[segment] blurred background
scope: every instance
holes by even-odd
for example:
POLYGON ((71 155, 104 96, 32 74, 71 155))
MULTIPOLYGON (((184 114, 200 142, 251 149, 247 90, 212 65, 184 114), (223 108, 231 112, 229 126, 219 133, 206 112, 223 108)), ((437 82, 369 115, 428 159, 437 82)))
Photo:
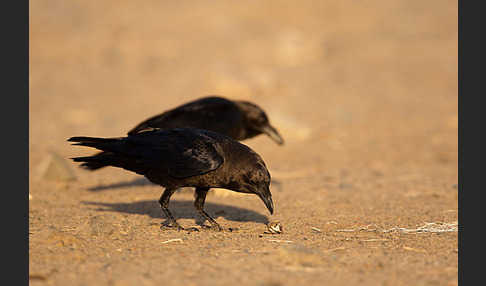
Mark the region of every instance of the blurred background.
MULTIPOLYGON (((67 158, 92 154, 94 150, 72 146, 65 140, 72 136, 119 137, 146 118, 202 96, 215 95, 252 101, 262 107, 287 142, 280 147, 264 135, 243 141, 263 157, 276 183, 272 189, 280 218, 289 231, 298 231, 298 225, 308 223, 323 229, 335 224, 319 225, 322 219, 338 221, 337 229, 365 218, 366 222, 414 227, 423 222, 457 220, 458 42, 457 1, 447 0, 290 1, 286 0, 249 1, 226 1, 30 0, 30 139, 29 144, 31 215, 36 219, 45 214, 49 223, 56 225, 76 225, 76 221, 64 222, 70 216, 85 221, 85 216, 98 213, 80 205, 80 201, 128 202, 146 199, 155 208, 161 187, 150 186, 152 193, 134 188, 113 192, 91 193, 87 189, 134 180, 140 176, 114 168, 91 173, 78 168, 67 158), (46 175, 46 166, 57 160, 69 172, 46 175), (59 186, 47 181, 56 180, 79 178, 75 183, 59 186)), ((424 242, 430 254, 449 253, 448 258, 431 256, 427 265, 420 259, 404 259, 401 252, 385 266, 383 279, 392 279, 391 285, 430 285, 417 283, 423 267, 443 267, 431 273, 440 281, 457 278, 457 238, 454 236, 440 241, 424 242), (394 284, 394 279, 409 282, 394 284), (440 272, 448 266, 447 275, 440 272)), ((229 204, 264 213, 257 199, 222 200, 212 197, 212 202, 229 204)), ((31 269, 45 270, 44 256, 32 256, 31 269)), ((32 253, 44 253, 42 241, 33 236, 32 253)), ((332 236, 319 242, 322 248, 337 248, 341 242, 331 243, 332 236)), ((44 221, 33 221, 30 227, 45 229, 44 221)), ((158 209, 154 210, 156 222, 161 222, 158 209)), ((343 275, 342 285, 348 285, 349 276, 343 275)), ((156 267, 149 272, 157 277, 160 268, 156 267)), ((187 218, 192 218, 193 210, 187 207, 187 218)), ((137 221, 140 216, 131 215, 127 219, 137 221)), ((120 266, 119 272, 122 277, 126 269, 120 266)), ((359 261, 356 274, 363 269, 359 261)))
MULTIPOLYGON (((412 152, 431 144, 448 144, 451 152, 457 145, 457 75, 457 1, 298 1, 192 1, 90 1, 30 0, 30 163, 36 162, 49 147, 65 153, 72 149, 64 140, 73 135, 106 136, 120 136, 143 119, 201 96, 216 94, 235 99, 248 99, 262 106, 287 140, 289 150, 305 141, 319 142, 322 152, 343 152, 341 160, 355 152, 367 152, 361 147, 370 143, 366 148, 385 148, 394 136, 397 144, 415 140, 421 143, 394 147, 412 152)), ((265 137, 246 141, 249 145, 255 142, 268 142, 265 137)), ((276 148, 271 143, 260 148, 276 148)), ((415 153, 411 158, 428 154, 415 153)))

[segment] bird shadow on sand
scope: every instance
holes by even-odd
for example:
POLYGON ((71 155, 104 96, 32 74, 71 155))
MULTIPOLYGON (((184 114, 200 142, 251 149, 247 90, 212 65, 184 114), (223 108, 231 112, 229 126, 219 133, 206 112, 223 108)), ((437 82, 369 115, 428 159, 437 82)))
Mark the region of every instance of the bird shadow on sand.
MULTIPOLYGON (((136 178, 130 181, 127 181, 121 182, 105 185, 99 185, 94 187, 88 188, 89 191, 94 192, 104 191, 118 189, 133 187, 151 185, 156 186, 156 185, 152 183, 147 179, 144 177, 140 177, 142 178, 136 178)), ((271 183, 271 187, 277 188, 278 191, 281 187, 281 182, 277 180, 273 179, 272 179, 271 183)))
POLYGON ((93 187, 89 188, 88 190, 93 192, 104 191, 113 189, 117 189, 133 187, 151 185, 155 185, 152 183, 144 177, 140 177, 142 178, 136 178, 130 181, 127 181, 121 182, 105 185, 100 185, 93 187))
MULTIPOLYGON (((82 203, 86 205, 99 206, 94 210, 101 211, 106 211, 133 214, 148 215, 153 218, 167 219, 160 208, 160 204, 156 201, 148 200, 150 201, 141 201, 126 203, 108 203, 84 201, 82 203)), ((242 222, 255 222, 265 224, 269 222, 268 217, 254 211, 237 207, 226 205, 206 202, 204 208, 209 215, 215 219, 223 216, 226 220, 242 222)), ((197 224, 202 225, 205 220, 198 215, 194 207, 194 202, 189 200, 171 200, 169 208, 176 219, 194 219, 197 224)))

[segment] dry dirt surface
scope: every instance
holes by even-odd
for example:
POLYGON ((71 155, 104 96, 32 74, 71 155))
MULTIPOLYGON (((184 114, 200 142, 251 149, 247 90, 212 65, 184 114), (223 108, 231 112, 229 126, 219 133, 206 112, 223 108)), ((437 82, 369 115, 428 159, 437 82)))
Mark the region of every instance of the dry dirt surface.
MULTIPOLYGON (((29 277, 31 285, 257 285, 458 285, 458 124, 457 1, 442 0, 354 1, 155 1, 30 0, 30 120, 29 277), (69 145, 66 138, 80 136, 120 137, 141 120, 188 101, 209 94, 253 101, 264 108, 287 142, 281 147, 263 135, 243 142, 262 155, 272 175, 271 189, 276 207, 272 216, 257 197, 216 189, 208 195, 206 209, 222 226, 233 231, 217 232, 209 230, 188 233, 158 228, 165 219, 157 203, 162 188, 133 173, 112 167, 89 173, 68 159, 93 153, 92 149, 69 145), (265 233, 268 222, 280 221, 284 231, 280 234, 265 233)), ((183 226, 197 226, 201 221, 193 207, 192 190, 183 190, 172 197, 170 208, 183 226)))

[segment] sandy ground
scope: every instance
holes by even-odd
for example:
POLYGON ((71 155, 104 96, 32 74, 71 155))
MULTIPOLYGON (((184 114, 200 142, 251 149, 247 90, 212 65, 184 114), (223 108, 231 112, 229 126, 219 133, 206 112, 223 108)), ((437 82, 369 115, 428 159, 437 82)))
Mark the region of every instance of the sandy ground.
MULTIPOLYGON (((205 1, 142 1, 30 0, 30 147, 29 256, 30 284, 35 285, 288 285, 457 285, 458 271, 457 221, 458 217, 457 1, 297 1, 205 1), (193 99, 215 93, 234 99, 248 99, 262 106, 287 141, 281 148, 264 135, 244 142, 262 156, 271 172, 275 214, 270 216, 258 197, 217 190, 208 195, 206 209, 224 227, 237 229, 232 232, 203 231, 192 233, 158 229, 164 219, 157 202, 162 189, 137 175, 114 167, 88 173, 67 158, 94 153, 88 148, 71 146, 65 140, 73 135, 119 137, 143 119, 193 99), (281 234, 265 234, 266 222, 280 220, 285 231, 281 234)), ((183 226, 195 225, 200 221, 192 205, 193 193, 185 191, 173 195, 170 207, 183 226)))

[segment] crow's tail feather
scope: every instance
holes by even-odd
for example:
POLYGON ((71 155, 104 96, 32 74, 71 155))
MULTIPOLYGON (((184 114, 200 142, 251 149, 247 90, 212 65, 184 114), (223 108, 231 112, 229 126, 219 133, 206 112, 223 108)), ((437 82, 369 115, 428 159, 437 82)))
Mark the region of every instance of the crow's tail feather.
POLYGON ((94 171, 110 165, 110 157, 109 159, 106 152, 101 152, 92 156, 70 158, 75 162, 84 162, 78 166, 80 167, 87 170, 94 171))
MULTIPOLYGON (((92 156, 71 158, 74 162, 83 162, 79 167, 92 171, 97 170, 104 167, 112 165, 115 158, 112 153, 108 152, 100 152, 92 156)), ((102 138, 90 137, 78 136, 76 137, 71 137, 66 141, 72 142, 76 142, 71 145, 86 146, 96 148, 102 150, 107 147, 113 143, 118 142, 121 138, 102 138)))
POLYGON ((79 167, 92 171, 94 171, 102 168, 108 166, 112 165, 115 158, 112 153, 106 152, 101 152, 92 156, 80 157, 71 158, 73 161, 78 162, 83 162, 79 167))
POLYGON ((119 141, 122 138, 103 138, 89 137, 79 136, 77 137, 72 137, 67 140, 67 141, 72 142, 78 142, 73 144, 74 145, 90 146, 93 147, 92 145, 96 144, 111 143, 119 141))
POLYGON ((105 148, 109 148, 117 144, 112 144, 118 142, 123 138, 104 138, 88 137, 84 137, 80 136, 82 137, 72 137, 67 140, 67 141, 72 142, 77 142, 71 145, 75 145, 91 147, 101 150, 106 151, 105 148))
POLYGON ((146 165, 137 161, 137 154, 133 154, 131 146, 126 146, 124 139, 126 137, 116 138, 105 138, 83 137, 73 137, 67 140, 75 143, 72 145, 76 145, 92 147, 103 151, 91 156, 70 158, 76 162, 83 162, 79 167, 93 171, 108 166, 118 167, 132 171, 142 175, 147 169, 146 165))

